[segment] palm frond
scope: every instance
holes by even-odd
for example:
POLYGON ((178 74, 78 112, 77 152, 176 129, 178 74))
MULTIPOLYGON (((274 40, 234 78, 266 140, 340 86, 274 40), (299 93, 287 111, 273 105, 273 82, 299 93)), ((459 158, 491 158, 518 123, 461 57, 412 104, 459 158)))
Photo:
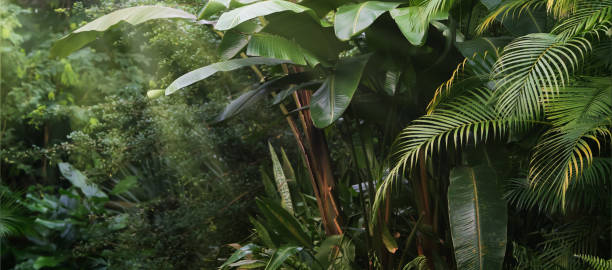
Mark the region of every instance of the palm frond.
POLYGON ((560 89, 554 98, 549 98, 553 95, 548 95, 545 104, 548 119, 552 122, 554 128, 550 129, 545 133, 536 147, 530 162, 529 178, 533 182, 544 187, 550 191, 556 192, 562 198, 562 205, 565 205, 565 195, 570 183, 581 176, 585 165, 590 166, 595 152, 592 148, 600 149, 603 142, 608 138, 612 138, 612 134, 609 129, 612 124, 612 102, 609 97, 612 93, 612 85, 609 81, 604 79, 592 78, 590 83, 586 83, 591 87, 569 87, 560 89), (592 87, 596 84, 600 87, 592 87))
POLYGON ((509 1, 505 1, 499 4, 499 6, 494 10, 485 18, 481 24, 477 26, 476 31, 479 35, 483 33, 498 19, 502 21, 509 16, 520 16, 524 12, 530 9, 533 9, 538 7, 544 5, 543 0, 511 0, 509 1))
POLYGON ((612 259, 605 259, 591 255, 585 254, 577 254, 575 256, 585 262, 594 269, 597 270, 607 270, 612 269, 612 259))
MULTIPOLYGON (((580 176, 574 181, 570 183, 567 192, 567 205, 565 205, 565 210, 575 212, 589 212, 594 211, 602 205, 606 205, 609 201, 608 195, 610 190, 610 173, 612 170, 612 161, 607 158, 594 158, 592 164, 586 168, 580 176)), ((530 211, 535 209, 541 213, 552 215, 562 212, 564 207, 561 203, 562 199, 556 192, 541 192, 542 185, 535 186, 530 184, 528 178, 516 178, 508 180, 507 190, 503 197, 517 209, 521 210, 530 211)))
POLYGON ((500 93, 497 105, 504 116, 540 117, 541 113, 540 98, 543 89, 552 89, 557 90, 568 82, 570 78, 570 73, 574 71, 590 50, 591 46, 588 40, 578 37, 567 40, 560 40, 554 35, 542 33, 530 34, 516 39, 505 47, 502 55, 495 65, 493 79, 497 80, 496 89, 500 93))
POLYGON ((426 115, 415 120, 399 134, 393 148, 397 149, 392 159, 397 160, 377 191, 373 209, 377 210, 395 179, 404 172, 406 167, 413 167, 418 160, 418 156, 421 151, 426 155, 433 154, 434 149, 438 149, 452 145, 459 148, 471 142, 478 142, 500 137, 508 131, 513 118, 503 118, 496 110, 491 101, 492 93, 488 88, 472 90, 469 95, 461 95, 437 108, 431 115, 426 115))
POLYGON ((599 0, 597 1, 580 1, 577 5, 577 7, 573 13, 563 20, 552 29, 551 33, 556 34, 564 38, 568 38, 579 35, 582 36, 587 33, 593 33, 597 34, 600 30, 605 32, 611 25, 612 13, 612 0, 599 0))
POLYGON ((7 187, 1 187, 0 194, 0 239, 10 235, 15 235, 21 233, 28 222, 27 218, 19 214, 23 211, 21 206, 17 202, 10 192, 7 187))
POLYGON ((582 219, 567 223, 559 227, 554 228, 549 232, 542 234, 545 240, 539 243, 538 248, 542 250, 538 257, 543 264, 544 269, 551 269, 557 266, 566 269, 576 269, 580 262, 572 254, 592 253, 596 252, 597 242, 599 237, 602 233, 606 233, 610 226, 610 222, 592 218, 582 218, 582 219))
POLYGON ((490 76, 490 72, 493 68, 497 57, 493 56, 486 51, 483 54, 475 53, 470 57, 466 57, 463 61, 459 63, 448 80, 440 85, 436 90, 433 97, 430 101, 427 107, 427 114, 430 115, 441 102, 462 93, 464 91, 455 91, 461 89, 465 90, 468 88, 473 89, 475 83, 481 85, 488 80, 490 76))

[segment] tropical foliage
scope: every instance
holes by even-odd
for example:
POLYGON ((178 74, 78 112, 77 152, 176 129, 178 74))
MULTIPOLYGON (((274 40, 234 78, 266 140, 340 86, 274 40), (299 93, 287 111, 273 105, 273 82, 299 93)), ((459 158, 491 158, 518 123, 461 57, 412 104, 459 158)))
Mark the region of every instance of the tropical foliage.
MULTIPOLYGON (((112 85, 137 85, 129 94, 96 106, 88 102, 89 124, 71 127, 70 142, 51 148, 45 128, 42 149, 29 149, 11 132, 2 135, 15 141, 12 160, 30 161, 39 152, 46 153, 37 165, 20 166, 2 156, 17 175, 30 175, 32 183, 49 178, 50 159, 71 186, 58 187, 60 204, 69 209, 61 195, 77 200, 74 210, 104 216, 112 234, 121 240, 121 248, 97 244, 82 256, 37 254, 20 257, 17 247, 11 258, 35 268, 76 265, 84 256, 107 268, 178 268, 219 267, 223 269, 573 269, 607 268, 611 241, 610 202, 612 119, 612 42, 612 2, 608 0, 472 0, 356 1, 210 0, 205 3, 147 3, 116 10, 76 27, 44 48, 46 65, 62 65, 34 83, 52 82, 46 89, 72 89, 78 93, 92 92, 82 82, 89 69, 75 69, 78 56, 101 53, 88 47, 103 48, 104 55, 117 51, 133 61, 96 72, 115 72, 127 82, 110 78, 112 85), (148 230, 161 230, 179 240, 162 243, 172 250, 189 250, 167 259, 147 244, 124 240, 129 235, 145 235, 148 230), (142 54, 161 51, 162 69, 142 60, 142 54), (190 238, 209 239, 210 243, 179 248, 174 245, 190 238), (134 247, 149 251, 132 258, 119 253, 134 247), (121 49, 121 42, 138 42, 140 49, 121 49), (209 224, 207 229, 192 230, 191 221, 209 224), (222 239, 235 229, 240 232, 230 239, 222 239), (109 204, 121 206, 119 211, 109 212, 109 204), (161 204, 164 214, 152 214, 161 204), (123 77, 125 69, 138 75, 123 77), (94 255, 97 248, 106 251, 100 256, 94 255), (194 217, 203 212, 206 222, 194 217), (234 98, 233 89, 244 89, 234 98), (116 39, 120 44, 102 45, 116 39), (169 194, 177 199, 160 200, 169 194), (216 224, 227 226, 217 232, 216 224), (108 115, 122 118, 119 123, 108 115)), ((24 113, 16 99, 31 90, 18 81, 3 80, 3 84, 20 119, 9 113, 12 125, 50 126, 49 105, 34 100, 24 113)), ((0 233, 29 235, 16 229, 21 211, 11 205, 31 206, 11 191, 0 233)), ((50 210, 40 210, 35 221, 51 230, 65 230, 68 225, 46 220, 50 210)), ((84 220, 66 217, 64 221, 99 232, 84 220)), ((6 37, 14 53, 21 44, 20 36, 6 37)), ((16 188, 15 173, 3 172, 10 187, 16 188)), ((86 244, 98 241, 84 232, 76 237, 86 244)), ((14 14, 7 22, 9 32, 20 25, 14 14)), ((68 95, 58 108, 74 103, 74 96, 68 95)), ((56 90, 46 90, 48 100, 56 100, 56 90)), ((16 69, 16 78, 22 78, 29 69, 16 69)), ((65 13, 78 14, 79 1, 65 13)), ((53 219, 63 218, 66 211, 52 215, 53 219)), ((64 116, 78 115, 68 110, 64 116)))

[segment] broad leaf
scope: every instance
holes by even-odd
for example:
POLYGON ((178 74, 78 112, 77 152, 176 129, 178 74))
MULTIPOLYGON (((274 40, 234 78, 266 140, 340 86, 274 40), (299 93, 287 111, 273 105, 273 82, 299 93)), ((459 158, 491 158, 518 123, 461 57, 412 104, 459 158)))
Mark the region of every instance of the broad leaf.
POLYGON ((180 89, 207 78, 220 71, 229 71, 252 65, 275 65, 283 63, 289 63, 291 61, 259 57, 251 57, 253 58, 236 59, 215 63, 195 70, 183 75, 171 83, 171 85, 166 88, 166 95, 172 94, 180 89))
POLYGON ((320 85, 323 81, 311 81, 313 82, 308 82, 292 86, 280 92, 274 97, 273 102, 272 104, 275 105, 279 104, 279 103, 292 94, 296 91, 301 90, 320 85))
POLYGON ((313 19, 318 20, 318 18, 314 12, 310 9, 300 5, 288 1, 276 0, 269 0, 267 1, 259 2, 232 10, 222 14, 215 25, 215 30, 227 30, 235 27, 243 22, 257 17, 269 15, 274 13, 290 11, 296 13, 307 13, 313 17, 313 19))
POLYGON ((497 176, 494 170, 487 166, 481 165, 473 167, 455 167, 450 174, 450 184, 448 190, 449 218, 456 261, 458 269, 501 269, 504 259, 507 237, 507 215, 506 202, 502 198, 502 194, 497 183, 497 176))
POLYGON ((400 3, 374 1, 367 1, 362 3, 344 5, 338 8, 334 21, 334 27, 336 36, 342 40, 348 40, 365 30, 369 26, 380 16, 385 12, 398 6, 400 3))
MULTIPOLYGON (((390 14, 397 24, 403 34, 410 43, 416 46, 419 46, 423 45, 426 39, 429 22, 428 20, 423 20, 422 16, 425 11, 425 7, 417 6, 412 6, 410 7, 390 9, 390 14)), ((436 14, 429 19, 432 20, 442 20, 447 18, 448 14, 444 13, 436 14)))
POLYGON ((51 57, 64 57, 79 49, 88 43, 96 39, 101 33, 122 22, 126 22, 130 24, 135 25, 154 19, 158 19, 177 18, 195 20, 195 15, 186 12, 178 9, 160 6, 141 6, 122 9, 103 16, 87 24, 64 37, 54 43, 51 49, 51 57))
POLYGON ((288 258, 296 254, 302 250, 302 247, 290 246, 286 246, 288 247, 282 247, 275 251, 271 258, 266 266, 265 270, 274 270, 279 269, 288 258))
POLYGON ((107 198, 107 195, 102 191, 93 183, 89 182, 86 176, 82 174, 79 170, 75 169, 71 164, 63 162, 59 162, 58 166, 62 175, 71 182, 74 186, 79 188, 83 193, 86 197, 90 198, 92 197, 107 198))
POLYGON ((283 37, 265 33, 253 34, 247 48, 247 55, 252 56, 259 56, 285 60, 289 60, 295 64, 300 65, 309 65, 314 66, 320 62, 309 52, 305 50, 298 44, 295 41, 289 40, 283 37))
POLYGON ((201 9, 198 15, 198 20, 204 19, 208 19, 213 15, 214 15, 219 12, 225 10, 230 7, 231 0, 208 0, 204 7, 201 9))
POLYGON ((328 126, 338 119, 347 108, 358 86, 363 71, 370 55, 362 55, 362 56, 340 59, 332 75, 330 74, 313 96, 311 104, 311 115, 314 125, 319 128, 323 128, 328 126))
POLYGON ((323 27, 309 16, 304 14, 284 13, 278 13, 265 17, 269 22, 262 31, 268 33, 280 36, 297 43, 303 48, 314 55, 324 66, 330 66, 337 61, 339 53, 350 48, 346 42, 341 42, 335 35, 332 27, 323 27))
POLYGON ((218 48, 219 54, 223 60, 227 60, 232 58, 238 54, 249 42, 251 38, 251 34, 259 32, 263 27, 254 20, 250 20, 243 23, 232 29, 225 32, 223 36, 222 40, 218 48))

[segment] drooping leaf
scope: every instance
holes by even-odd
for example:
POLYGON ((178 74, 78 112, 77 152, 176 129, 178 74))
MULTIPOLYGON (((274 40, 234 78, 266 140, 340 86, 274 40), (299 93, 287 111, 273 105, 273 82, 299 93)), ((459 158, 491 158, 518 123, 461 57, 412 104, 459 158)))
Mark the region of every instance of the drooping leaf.
POLYGON ((450 183, 448 191, 449 219, 456 261, 458 269, 502 269, 507 241, 507 214, 506 203, 502 198, 502 194, 498 186, 496 172, 491 168, 484 165, 470 167, 455 167, 450 174, 450 183))
POLYGON ((333 73, 327 77, 321 86, 315 93, 312 98, 311 107, 311 115, 314 125, 319 128, 323 128, 328 126, 338 119, 347 108, 358 86, 363 71, 370 55, 363 55, 361 56, 341 59, 338 63, 333 73))
POLYGON ((369 26, 381 15, 385 12, 398 6, 401 3, 374 1, 366 1, 366 2, 344 5, 338 8, 334 21, 334 27, 336 36, 341 40, 348 40, 365 30, 369 26))
POLYGON ((178 9, 160 6, 137 6, 118 10, 103 16, 89 23, 56 41, 51 48, 51 57, 64 57, 79 49, 88 43, 95 40, 101 33, 122 22, 126 22, 130 24, 135 25, 154 19, 162 19, 175 18, 195 20, 195 15, 186 12, 178 9))
POLYGON ((308 82, 292 86, 278 93, 274 98, 272 104, 275 105, 279 104, 279 103, 292 94, 296 91, 305 89, 309 89, 310 87, 314 87, 319 85, 323 82, 319 81, 315 81, 311 82, 308 82))
POLYGON ((73 185, 81 190, 85 196, 89 198, 93 197, 104 198, 109 197, 102 191, 93 183, 89 182, 86 176, 82 174, 79 170, 75 169, 71 164, 63 162, 59 162, 58 166, 62 175, 72 183, 73 185))
POLYGON ((218 62, 189 72, 183 75, 171 83, 166 89, 165 95, 169 95, 185 87, 197 82, 205 79, 220 71, 229 71, 252 65, 274 65, 291 62, 287 60, 284 60, 260 57, 251 57, 253 58, 234 59, 222 62, 218 62))
POLYGON ((294 73, 275 79, 267 81, 256 88, 252 90, 247 91, 227 105, 222 113, 216 118, 216 122, 224 121, 240 113, 245 109, 255 104, 264 98, 266 94, 271 91, 284 88, 287 85, 295 83, 299 83, 305 80, 309 80, 312 75, 308 72, 304 72, 300 73, 294 73))
POLYGON ((280 269, 281 267, 288 258, 296 254, 302 250, 303 249, 302 247, 292 246, 287 246, 279 248, 275 251, 270 259, 267 264, 265 270, 273 270, 280 269))
POLYGON ((325 66, 332 66, 336 61, 341 52, 350 48, 347 43, 339 40, 334 33, 333 27, 325 27, 315 21, 309 16, 303 13, 297 14, 285 12, 283 13, 277 13, 267 16, 268 23, 262 31, 263 32, 280 36, 295 42, 307 51, 311 53, 325 66))
POLYGON ((422 16, 426 9, 426 7, 418 6, 410 6, 412 7, 396 8, 390 10, 391 17, 395 20, 402 33, 410 43, 416 46, 420 46, 423 45, 426 39, 428 26, 431 20, 442 20, 448 17, 448 13, 436 13, 428 20, 423 20, 422 16))
POLYGON ((230 7, 231 0, 208 0, 205 5, 200 11, 198 14, 198 20, 207 19, 208 19, 213 15, 230 7))
POLYGON ((253 34, 247 48, 247 55, 252 56, 259 56, 279 59, 288 60, 298 65, 309 65, 314 66, 320 62, 309 52, 304 49, 296 42, 280 36, 264 33, 253 34))
POLYGON ((268 0, 266 1, 259 2, 245 6, 223 13, 215 25, 215 30, 227 30, 233 28, 246 21, 257 17, 269 15, 275 13, 289 11, 295 13, 306 13, 312 16, 314 20, 318 20, 318 18, 312 10, 303 6, 288 1, 278 0, 268 0))

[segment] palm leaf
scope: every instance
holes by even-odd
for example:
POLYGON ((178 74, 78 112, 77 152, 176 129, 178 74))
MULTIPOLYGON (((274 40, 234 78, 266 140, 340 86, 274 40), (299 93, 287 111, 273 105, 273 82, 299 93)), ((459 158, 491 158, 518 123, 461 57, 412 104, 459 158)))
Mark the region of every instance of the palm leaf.
POLYGON ((592 78, 586 87, 569 87, 560 89, 556 96, 545 99, 545 106, 547 117, 552 123, 554 127, 545 133, 536 147, 530 162, 530 169, 529 174, 530 180, 550 191, 556 192, 562 198, 562 205, 565 205, 565 195, 570 183, 581 176, 585 166, 590 166, 593 158, 593 145, 601 149, 602 139, 612 137, 609 127, 612 126, 612 102, 609 97, 612 93, 612 83, 603 78, 592 78))
MULTIPOLYGON (((418 159, 419 152, 423 151, 425 155, 431 155, 435 149, 448 148, 449 144, 459 148, 470 142, 478 142, 499 137, 511 130, 511 124, 516 121, 512 118, 502 117, 491 103, 492 93, 489 89, 477 89, 466 95, 462 95, 451 101, 440 106, 430 115, 423 116, 416 120, 399 134, 393 148, 396 149, 394 156, 394 165, 377 191, 373 209, 377 210, 384 199, 394 180, 401 175, 406 167, 413 167, 418 159)), ((525 121, 525 126, 529 123, 525 121)))
POLYGON ((556 35, 544 34, 530 34, 516 39, 505 47, 502 55, 494 67, 493 79, 497 80, 496 89, 500 93, 497 105, 504 116, 539 117, 541 113, 540 99, 541 93, 544 89, 552 89, 557 90, 570 80, 570 74, 586 56, 590 49, 590 44, 585 38, 573 38, 567 41, 558 39, 556 35))
POLYGON ((576 11, 562 21, 552 29, 551 33, 560 35, 565 38, 568 38, 579 35, 584 35, 585 33, 596 32, 602 28, 600 27, 610 27, 612 16, 612 0, 598 0, 594 1, 578 1, 576 11))
MULTIPOLYGON (((609 191, 609 187, 610 171, 612 171, 612 161, 606 158, 594 158, 593 162, 582 173, 576 180, 570 183, 567 192, 565 210, 575 212, 585 212, 596 211, 599 206, 607 204, 609 199, 607 195, 609 191)), ((503 197, 517 209, 528 211, 535 210, 550 215, 559 213, 563 211, 564 207, 561 203, 562 199, 556 192, 542 192, 542 186, 533 186, 527 178, 516 178, 508 180, 507 190, 503 197)))
POLYGON ((574 255, 579 258, 583 261, 585 262, 594 269, 597 270, 607 270, 612 269, 612 259, 606 259, 608 260, 591 255, 585 254, 581 254, 577 255, 574 255))

